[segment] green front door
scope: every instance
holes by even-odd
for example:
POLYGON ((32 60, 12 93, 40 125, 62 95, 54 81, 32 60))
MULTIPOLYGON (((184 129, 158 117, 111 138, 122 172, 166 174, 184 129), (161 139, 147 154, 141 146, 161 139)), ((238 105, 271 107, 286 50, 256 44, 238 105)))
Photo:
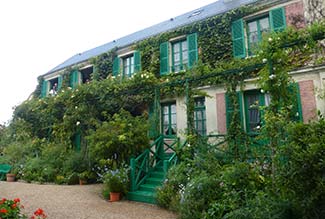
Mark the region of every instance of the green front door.
POLYGON ((176 114, 176 103, 174 102, 172 103, 170 103, 162 104, 162 133, 165 135, 176 135, 177 131, 176 114))

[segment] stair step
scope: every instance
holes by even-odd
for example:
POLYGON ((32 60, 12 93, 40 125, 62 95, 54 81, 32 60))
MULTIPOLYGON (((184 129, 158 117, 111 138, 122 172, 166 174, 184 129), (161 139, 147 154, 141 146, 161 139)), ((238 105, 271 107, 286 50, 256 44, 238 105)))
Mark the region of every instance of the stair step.
POLYGON ((150 173, 150 177, 157 178, 162 178, 162 180, 165 176, 164 172, 162 171, 154 171, 150 173))
POLYGON ((155 192, 143 191, 136 191, 134 192, 129 192, 127 195, 128 200, 141 202, 154 204, 158 203, 156 201, 156 194, 155 192))
POLYGON ((158 186, 159 185, 153 184, 144 184, 140 186, 139 191, 142 191, 155 192, 158 186))
POLYGON ((150 177, 146 179, 146 184, 161 185, 163 183, 164 179, 162 178, 158 178, 150 177))
POLYGON ((155 166, 154 171, 161 172, 163 172, 163 166, 161 165, 162 166, 159 165, 157 166, 155 166))

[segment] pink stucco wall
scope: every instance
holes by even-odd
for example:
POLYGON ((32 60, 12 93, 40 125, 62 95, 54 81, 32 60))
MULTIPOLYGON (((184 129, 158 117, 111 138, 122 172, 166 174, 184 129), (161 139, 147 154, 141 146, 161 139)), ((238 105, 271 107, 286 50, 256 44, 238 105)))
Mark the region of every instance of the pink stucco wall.
POLYGON ((226 114, 225 97, 225 93, 218 93, 217 95, 216 93, 217 115, 217 123, 218 133, 221 134, 226 134, 227 130, 226 123, 226 114))
POLYGON ((303 119, 304 123, 308 123, 309 121, 314 120, 317 118, 317 114, 316 101, 314 91, 314 85, 312 80, 307 80, 309 81, 304 81, 298 82, 300 91, 300 95, 302 108, 303 119))
POLYGON ((299 1, 285 6, 287 26, 295 26, 298 28, 302 28, 306 26, 304 15, 304 6, 302 1, 299 1), (298 16, 299 18, 299 22, 296 22, 295 19, 296 21, 298 16))

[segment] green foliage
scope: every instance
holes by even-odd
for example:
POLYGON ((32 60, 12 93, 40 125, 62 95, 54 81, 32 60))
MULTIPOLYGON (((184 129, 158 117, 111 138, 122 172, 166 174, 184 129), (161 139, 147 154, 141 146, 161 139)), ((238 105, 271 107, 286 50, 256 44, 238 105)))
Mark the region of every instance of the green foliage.
POLYGON ((325 150, 325 122, 322 118, 319 122, 315 122, 308 124, 300 124, 292 125, 289 130, 289 139, 288 144, 282 147, 280 152, 277 157, 278 159, 278 164, 277 168, 279 172, 277 175, 277 183, 280 190, 292 203, 294 210, 300 214, 302 218, 322 218, 325 214, 325 195, 324 178, 325 164, 324 160, 325 150))
POLYGON ((90 155, 94 161, 98 163, 102 160, 112 160, 116 166, 120 166, 124 161, 128 161, 131 157, 138 154, 144 150, 149 144, 147 134, 147 123, 145 118, 140 116, 136 117, 131 116, 131 114, 126 111, 122 110, 119 114, 114 114, 111 119, 98 124, 95 129, 87 138, 91 146, 90 149, 90 155))

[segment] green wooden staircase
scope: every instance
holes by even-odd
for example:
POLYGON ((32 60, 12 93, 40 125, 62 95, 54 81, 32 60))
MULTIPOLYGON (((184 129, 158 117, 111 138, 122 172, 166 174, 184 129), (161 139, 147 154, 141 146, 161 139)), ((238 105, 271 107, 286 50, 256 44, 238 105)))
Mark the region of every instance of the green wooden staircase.
POLYGON ((169 137, 161 135, 150 145, 150 148, 146 150, 136 158, 131 158, 131 186, 130 191, 127 195, 128 200, 156 204, 156 191, 158 187, 162 186, 169 168, 177 163, 176 148, 179 147, 179 139, 175 137, 169 137))

